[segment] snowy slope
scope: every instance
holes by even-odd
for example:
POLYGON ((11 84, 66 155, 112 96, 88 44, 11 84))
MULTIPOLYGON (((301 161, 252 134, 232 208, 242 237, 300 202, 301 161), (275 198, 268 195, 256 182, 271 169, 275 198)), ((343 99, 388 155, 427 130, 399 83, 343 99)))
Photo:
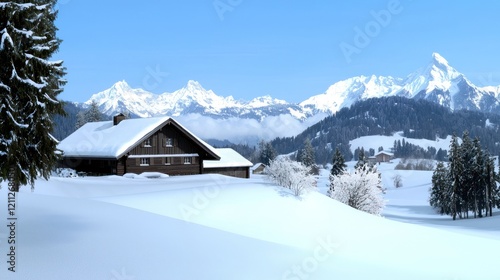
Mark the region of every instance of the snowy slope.
POLYGON ((333 113, 344 107, 349 107, 357 101, 372 98, 394 95, 401 90, 401 80, 391 77, 385 77, 372 75, 368 77, 362 76, 352 78, 338 82, 329 87, 325 93, 314 96, 300 103, 302 107, 307 108, 312 112, 316 111, 329 112, 333 113))
MULTIPOLYGON (((494 279, 497 275, 495 257, 467 258, 463 256, 485 256, 500 249, 499 239, 480 238, 448 231, 398 222, 360 212, 330 199, 317 192, 308 193, 299 199, 258 177, 246 180, 213 175, 199 175, 158 179, 130 179, 119 177, 52 179, 48 182, 38 180, 34 194, 25 187, 18 196, 18 213, 17 246, 18 265, 16 274, 8 271, 6 261, 0 264, 0 279, 257 279, 494 279)), ((0 206, 6 210, 7 192, 5 185, 0 192, 0 206)), ((6 211, 0 211, 0 219, 6 221, 6 211)), ((6 240, 6 231, 0 231, 0 240, 6 240)), ((6 243, 1 242, 0 251, 7 252, 6 243)))
POLYGON ((429 147, 433 147, 437 150, 441 149, 444 150, 448 150, 450 145, 451 140, 451 136, 448 136, 444 139, 438 138, 434 141, 426 139, 419 139, 409 138, 402 136, 404 132, 396 132, 392 136, 374 135, 360 137, 349 141, 352 153, 357 147, 363 147, 367 152, 370 148, 376 150, 377 152, 379 147, 383 147, 385 151, 389 151, 394 145, 394 141, 403 141, 403 139, 408 143, 422 147, 423 149, 427 149, 429 147))

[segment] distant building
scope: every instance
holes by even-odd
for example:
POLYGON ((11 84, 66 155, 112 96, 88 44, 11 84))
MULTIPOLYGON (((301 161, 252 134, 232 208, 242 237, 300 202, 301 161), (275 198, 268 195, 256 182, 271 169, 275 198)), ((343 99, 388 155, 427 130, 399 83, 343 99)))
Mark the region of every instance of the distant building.
POLYGON ((266 165, 262 163, 258 163, 256 164, 252 167, 250 169, 252 172, 252 174, 263 174, 266 167, 266 165))
POLYGON ((384 162, 389 162, 394 158, 394 154, 389 152, 383 151, 379 151, 381 152, 376 153, 374 157, 375 158, 375 162, 379 163, 384 162))
POLYGON ((212 173, 225 175, 234 177, 245 178, 250 178, 250 168, 253 164, 237 152, 230 148, 222 148, 220 149, 215 149, 216 153, 220 156, 220 160, 205 160, 203 166, 203 173, 206 174, 212 173))
POLYGON ((112 121, 91 122, 86 124, 63 140, 58 145, 58 149, 62 151, 62 166, 72 168, 79 172, 83 172, 93 175, 122 175, 126 173, 160 172, 170 175, 186 175, 210 173, 217 173, 236 177, 249 178, 252 163, 244 158, 232 149, 216 149, 211 146, 193 134, 172 118, 168 117, 127 119, 121 114, 114 117, 112 121))

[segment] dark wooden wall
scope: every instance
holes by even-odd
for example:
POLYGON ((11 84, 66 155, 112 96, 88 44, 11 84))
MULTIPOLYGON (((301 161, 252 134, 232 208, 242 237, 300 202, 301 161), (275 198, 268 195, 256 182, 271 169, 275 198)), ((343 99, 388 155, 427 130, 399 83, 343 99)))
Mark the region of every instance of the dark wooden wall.
MULTIPOLYGON (((144 155, 145 159, 149 155, 165 155, 165 157, 149 157, 150 161, 149 166, 140 166, 140 158, 136 157, 128 158, 123 169, 120 168, 120 171, 128 173, 159 172, 171 175, 189 175, 202 173, 201 164, 202 159, 198 156, 190 156, 194 154, 203 154, 200 147, 191 139, 183 133, 172 124, 167 124, 161 129, 153 134, 150 138, 150 147, 145 146, 143 142, 139 144, 129 152, 129 156, 140 156, 144 155), (191 164, 185 164, 183 155, 193 158, 191 164), (166 138, 172 139, 172 146, 166 146, 166 138), (169 155, 177 155, 173 157, 169 157, 171 162, 168 165, 166 158, 169 155)), ((121 175, 124 173, 117 173, 121 175)))
POLYGON ((249 178, 250 176, 250 169, 247 167, 229 167, 227 168, 204 168, 203 171, 204 174, 218 174, 235 177, 240 178, 249 178))
MULTIPOLYGON (((199 157, 192 157, 192 164, 184 164, 184 157, 175 157, 171 159, 175 160, 171 164, 167 165, 165 163, 165 158, 150 158, 150 166, 140 166, 140 158, 128 158, 126 162, 126 172, 139 174, 143 172, 160 172, 166 174, 175 176, 178 175, 188 175, 201 174, 201 165, 199 157)), ((123 175, 122 173, 117 175, 123 175)))
POLYGON ((136 147, 131 150, 129 154, 131 155, 160 154, 185 154, 202 153, 200 147, 192 140, 186 136, 184 134, 171 124, 167 124, 160 130, 155 133, 150 137, 151 147, 145 147, 143 142, 136 147), (165 146, 165 142, 167 138, 173 139, 173 143, 172 147, 165 146))
POLYGON ((75 169, 78 172, 84 172, 89 175, 98 176, 104 175, 117 174, 118 169, 117 168, 118 161, 113 159, 97 159, 75 158, 64 158, 60 167, 69 168, 75 169))

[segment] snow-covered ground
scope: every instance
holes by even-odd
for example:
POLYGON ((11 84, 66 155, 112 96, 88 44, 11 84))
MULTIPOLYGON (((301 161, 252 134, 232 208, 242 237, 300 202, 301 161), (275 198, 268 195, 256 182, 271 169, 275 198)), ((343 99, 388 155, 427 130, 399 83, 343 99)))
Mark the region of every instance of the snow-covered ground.
POLYGON ((453 221, 449 217, 437 215, 428 205, 427 200, 432 171, 397 171, 394 163, 379 165, 387 192, 387 206, 381 218, 355 210, 323 195, 326 190, 327 170, 319 177, 318 192, 308 193, 299 198, 257 176, 250 179, 238 179, 215 175, 201 175, 152 179, 116 177, 52 178, 48 181, 38 180, 33 194, 27 186, 16 196, 16 273, 8 271, 9 238, 7 214, 8 189, 4 182, 0 194, 0 279, 237 279, 498 279, 496 252, 500 251, 500 214, 489 218, 453 221), (398 173, 403 177, 403 188, 394 189, 391 178, 398 173))

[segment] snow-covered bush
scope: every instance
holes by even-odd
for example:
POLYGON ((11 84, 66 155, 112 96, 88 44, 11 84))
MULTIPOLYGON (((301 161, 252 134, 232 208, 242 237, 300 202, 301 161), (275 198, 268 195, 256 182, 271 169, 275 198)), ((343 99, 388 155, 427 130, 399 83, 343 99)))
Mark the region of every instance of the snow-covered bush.
POLYGON ((73 169, 67 168, 56 168, 52 174, 52 176, 56 177, 71 178, 78 177, 77 171, 73 169))
POLYGON ((280 157, 270 162, 269 166, 265 170, 270 180, 278 185, 292 190, 295 196, 299 196, 306 191, 312 189, 316 185, 315 178, 310 173, 310 169, 301 163, 293 161, 288 158, 284 157, 280 157))
POLYGON ((398 174, 392 177, 394 185, 395 188, 399 188, 403 186, 402 179, 401 175, 398 174))
POLYGON ((380 215, 385 204, 383 197, 383 191, 379 174, 376 170, 361 167, 352 172, 345 172, 337 176, 330 175, 330 180, 331 184, 328 193, 330 197, 354 208, 375 215, 380 215))
POLYGON ((434 162, 433 160, 425 159, 410 159, 404 158, 396 165, 395 169, 398 170, 423 170, 430 171, 434 170, 434 162))

